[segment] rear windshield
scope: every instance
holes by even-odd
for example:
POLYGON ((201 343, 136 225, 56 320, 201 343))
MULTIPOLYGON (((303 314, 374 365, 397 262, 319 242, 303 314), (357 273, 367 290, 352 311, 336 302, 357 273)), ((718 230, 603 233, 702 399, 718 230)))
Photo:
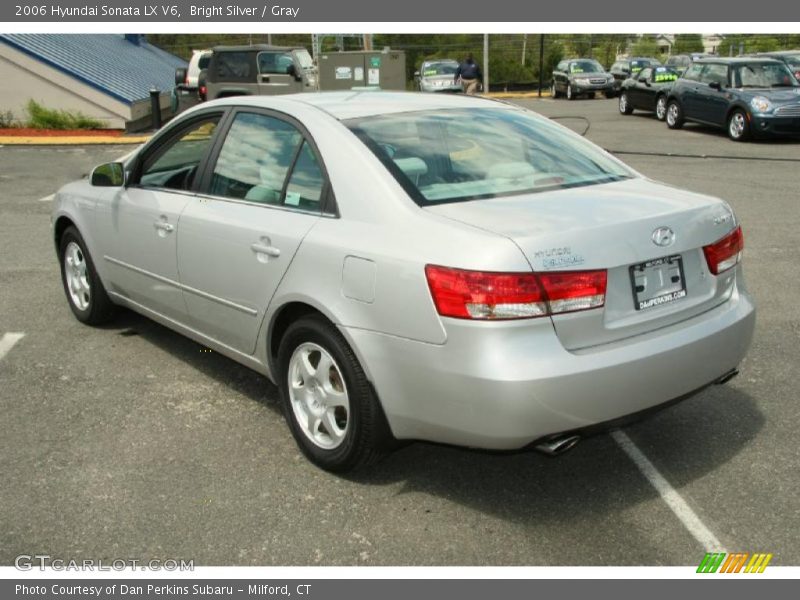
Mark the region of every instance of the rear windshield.
POLYGON ((631 60, 630 65, 631 73, 635 73, 641 70, 646 67, 657 64, 659 64, 652 60, 646 59, 642 59, 640 60, 631 60))
POLYGON ((345 123, 363 141, 418 204, 424 205, 489 198, 611 182, 633 177, 633 172, 592 144, 556 123, 527 111, 503 108, 481 108, 411 112, 350 120, 345 123))
POLYGON ((591 60, 570 61, 569 68, 570 73, 597 73, 605 71, 598 62, 591 60))
POLYGON ((458 67, 458 63, 452 62, 437 62, 433 63, 427 63, 423 65, 422 72, 423 77, 442 75, 454 75, 458 67))

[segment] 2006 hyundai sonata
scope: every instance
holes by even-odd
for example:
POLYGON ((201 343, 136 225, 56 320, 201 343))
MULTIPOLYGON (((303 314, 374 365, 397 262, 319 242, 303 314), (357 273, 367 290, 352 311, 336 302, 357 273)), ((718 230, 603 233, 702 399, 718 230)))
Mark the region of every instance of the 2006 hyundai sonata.
POLYGON ((756 311, 741 276, 742 231, 726 202, 647 180, 599 148, 553 122, 518 107, 479 98, 380 92, 344 92, 263 98, 238 97, 208 103, 182 114, 124 162, 98 166, 88 179, 69 184, 58 192, 53 227, 66 297, 77 319, 93 325, 110 318, 114 304, 128 307, 266 375, 278 385, 289 427, 305 455, 324 469, 344 471, 373 461, 400 440, 425 440, 489 449, 515 449, 533 445, 552 454, 571 446, 580 434, 668 403, 734 375, 751 341, 756 311))

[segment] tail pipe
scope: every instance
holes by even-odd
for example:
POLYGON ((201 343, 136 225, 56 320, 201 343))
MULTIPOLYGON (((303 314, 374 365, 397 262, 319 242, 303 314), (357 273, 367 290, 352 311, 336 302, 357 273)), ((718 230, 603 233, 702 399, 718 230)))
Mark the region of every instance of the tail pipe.
POLYGON ((739 374, 739 369, 735 368, 729 371, 723 375, 718 379, 714 382, 718 385, 722 385, 728 382, 739 374))
POLYGON ((556 456, 564 453, 576 446, 581 439, 579 435, 572 434, 553 438, 544 441, 536 445, 535 449, 540 452, 549 456, 556 456))

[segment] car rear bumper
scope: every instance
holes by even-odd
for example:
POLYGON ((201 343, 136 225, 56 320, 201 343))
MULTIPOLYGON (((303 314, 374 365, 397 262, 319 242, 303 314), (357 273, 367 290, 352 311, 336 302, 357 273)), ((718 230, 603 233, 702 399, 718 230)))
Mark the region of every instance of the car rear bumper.
POLYGON ((764 137, 771 136, 789 136, 800 137, 800 116, 792 117, 785 117, 769 115, 753 115, 751 118, 751 130, 755 136, 760 136, 764 137))
POLYGON ((738 366, 749 346, 755 325, 755 307, 745 291, 735 289, 730 299, 709 311, 672 326, 624 340, 576 352, 567 351, 558 340, 549 319, 495 323, 484 323, 446 319, 448 339, 444 345, 427 344, 364 330, 343 329, 360 358, 380 398, 394 435, 400 439, 416 439, 490 449, 517 449, 554 434, 587 428, 646 410, 687 395, 715 381, 738 366))

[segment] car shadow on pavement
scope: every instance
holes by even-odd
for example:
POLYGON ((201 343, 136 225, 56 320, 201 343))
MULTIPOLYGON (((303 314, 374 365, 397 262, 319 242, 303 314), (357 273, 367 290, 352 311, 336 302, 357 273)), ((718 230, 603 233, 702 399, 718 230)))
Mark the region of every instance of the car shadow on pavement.
MULTIPOLYGON (((566 524, 578 519, 605 519, 630 507, 657 497, 657 492, 641 475, 609 434, 599 434, 584 440, 568 453, 552 458, 531 450, 512 452, 487 452, 421 442, 411 443, 391 454, 376 465, 346 476, 317 473, 322 477, 340 477, 353 485, 380 486, 401 484, 398 494, 419 493, 442 498, 503 519, 524 524, 546 521, 566 524)), ((764 425, 765 420, 754 399, 736 388, 735 380, 726 386, 711 386, 696 396, 623 429, 669 481, 677 489, 714 471, 744 450, 764 425)), ((105 328, 123 336, 138 335, 213 379, 251 400, 267 406, 279 419, 281 414, 277 388, 263 376, 219 354, 200 352, 203 346, 130 311, 122 311, 114 325, 105 328)), ((286 463, 291 466, 292 457, 286 456, 286 463)))
MULTIPOLYGON (((556 457, 549 457, 534 451, 494 453, 417 443, 397 452, 365 473, 355 475, 352 480, 367 484, 383 485, 399 481, 404 482, 403 491, 442 496, 470 507, 516 521, 543 520, 568 521, 577 517, 605 517, 658 495, 609 434, 600 434, 582 441, 571 451, 556 457)), ((764 425, 765 420, 753 398, 733 387, 714 386, 694 397, 623 429, 657 468, 677 489, 714 471, 744 450, 764 425)))

